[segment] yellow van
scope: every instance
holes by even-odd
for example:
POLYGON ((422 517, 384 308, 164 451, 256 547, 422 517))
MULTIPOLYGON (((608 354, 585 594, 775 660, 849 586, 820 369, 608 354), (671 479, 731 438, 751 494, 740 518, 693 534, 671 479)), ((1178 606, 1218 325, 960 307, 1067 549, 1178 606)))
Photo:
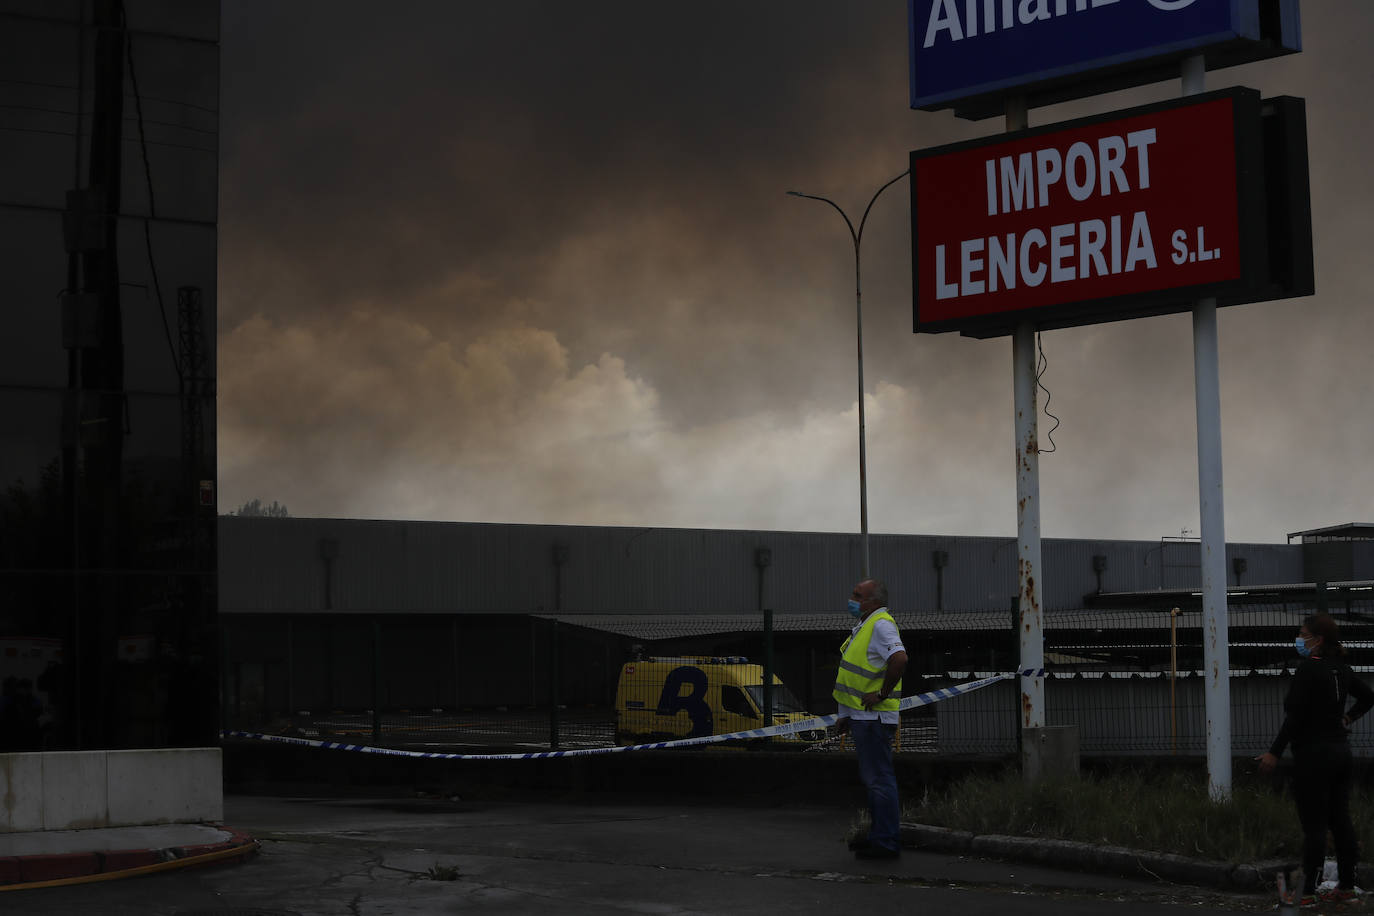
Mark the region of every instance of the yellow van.
MULTIPOLYGON (((622 667, 616 695, 616 743, 624 745, 729 733, 764 727, 763 671, 761 665, 749 663, 745 657, 655 657, 627 662, 622 667)), ((773 725, 780 725, 814 718, 774 673, 772 695, 773 725)), ((826 736, 824 728, 790 735, 774 736, 773 741, 798 742, 818 741, 826 736)))

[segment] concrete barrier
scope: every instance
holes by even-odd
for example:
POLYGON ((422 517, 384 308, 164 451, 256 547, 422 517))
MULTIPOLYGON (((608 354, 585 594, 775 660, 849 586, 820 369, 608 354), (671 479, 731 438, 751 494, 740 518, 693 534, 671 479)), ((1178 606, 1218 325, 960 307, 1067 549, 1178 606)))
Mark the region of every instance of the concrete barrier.
POLYGON ((220 822, 223 817, 222 762, 220 748, 173 748, 0 754, 0 832, 79 829, 181 823, 220 822))

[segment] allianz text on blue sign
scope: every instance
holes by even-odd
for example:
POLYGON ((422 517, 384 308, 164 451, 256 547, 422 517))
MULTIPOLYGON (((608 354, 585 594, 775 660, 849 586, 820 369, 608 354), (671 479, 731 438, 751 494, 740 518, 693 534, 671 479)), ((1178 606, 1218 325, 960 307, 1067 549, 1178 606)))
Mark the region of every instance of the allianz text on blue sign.
POLYGON ((1297 50, 1296 4, 1278 0, 909 0, 911 55, 911 108, 945 108, 956 100, 1014 91, 1018 87, 1092 73, 1129 70, 1133 64, 1240 42, 1258 45, 1271 31, 1262 20, 1261 5, 1284 18, 1285 50, 1297 50))

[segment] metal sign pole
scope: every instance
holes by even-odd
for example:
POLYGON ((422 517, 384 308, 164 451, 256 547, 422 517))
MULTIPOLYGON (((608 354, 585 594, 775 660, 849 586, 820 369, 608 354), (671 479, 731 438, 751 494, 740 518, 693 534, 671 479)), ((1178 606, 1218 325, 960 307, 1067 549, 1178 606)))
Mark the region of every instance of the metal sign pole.
MULTIPOLYGON (((1038 455, 1038 413, 1036 391, 1035 328, 1028 322, 1021 322, 1013 334, 1013 366, 1016 438, 1019 617, 1017 629, 1020 651, 1020 669, 1043 669, 1043 635, 1040 595, 1043 590, 1037 582, 1041 567, 1038 455)), ((1042 676, 1018 677, 1022 730, 1044 728, 1044 680, 1042 676)), ((1008 132, 1025 129, 1029 124, 1025 97, 1009 99, 1006 105, 1006 128, 1008 132)), ((1028 781, 1036 781, 1040 775, 1038 763, 1025 764, 1024 755, 1033 742, 1023 742, 1023 774, 1028 781)))
MULTIPOLYGON (((1022 670, 1043 668, 1043 633, 1040 595, 1043 589, 1040 583, 1041 551, 1038 457, 1038 427, 1034 347, 1034 328, 1024 321, 1016 329, 1013 340, 1014 386, 1015 390, 1018 532, 1018 571, 1020 666, 1022 670)), ((1040 676, 1019 678, 1023 729, 1044 727, 1044 679, 1040 676)))
MULTIPOLYGON (((1232 786, 1228 619, 1226 585, 1222 452, 1220 417, 1217 305, 1215 297, 1199 300, 1193 308, 1193 326, 1197 431, 1202 590, 1204 617, 1205 708, 1207 723, 1207 760, 1210 796, 1216 800, 1230 799, 1232 786)), ((1182 95, 1189 96, 1205 91, 1205 60, 1200 54, 1182 61, 1182 95)))

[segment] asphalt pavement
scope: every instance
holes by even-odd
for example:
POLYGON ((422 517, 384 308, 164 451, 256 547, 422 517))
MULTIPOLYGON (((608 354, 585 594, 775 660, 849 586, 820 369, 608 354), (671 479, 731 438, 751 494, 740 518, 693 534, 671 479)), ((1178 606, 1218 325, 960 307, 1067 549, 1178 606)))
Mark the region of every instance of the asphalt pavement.
MULTIPOLYGON (((561 916, 596 913, 677 914, 829 913, 861 907, 866 911, 906 908, 927 914, 1179 914, 1183 912, 1259 913, 1273 911, 1274 899, 1266 894, 1228 892, 1149 878, 1126 878, 1020 863, 984 855, 908 849, 892 863, 857 860, 844 844, 859 808, 793 802, 706 802, 668 798, 475 800, 416 797, 275 797, 231 795, 225 797, 225 825, 172 825, 123 834, 125 849, 236 849, 240 854, 195 867, 159 867, 132 877, 0 892, 0 910, 9 916, 62 913, 155 916, 267 916, 329 914, 557 913, 561 916)), ((84 830, 120 847, 120 834, 84 830)))

